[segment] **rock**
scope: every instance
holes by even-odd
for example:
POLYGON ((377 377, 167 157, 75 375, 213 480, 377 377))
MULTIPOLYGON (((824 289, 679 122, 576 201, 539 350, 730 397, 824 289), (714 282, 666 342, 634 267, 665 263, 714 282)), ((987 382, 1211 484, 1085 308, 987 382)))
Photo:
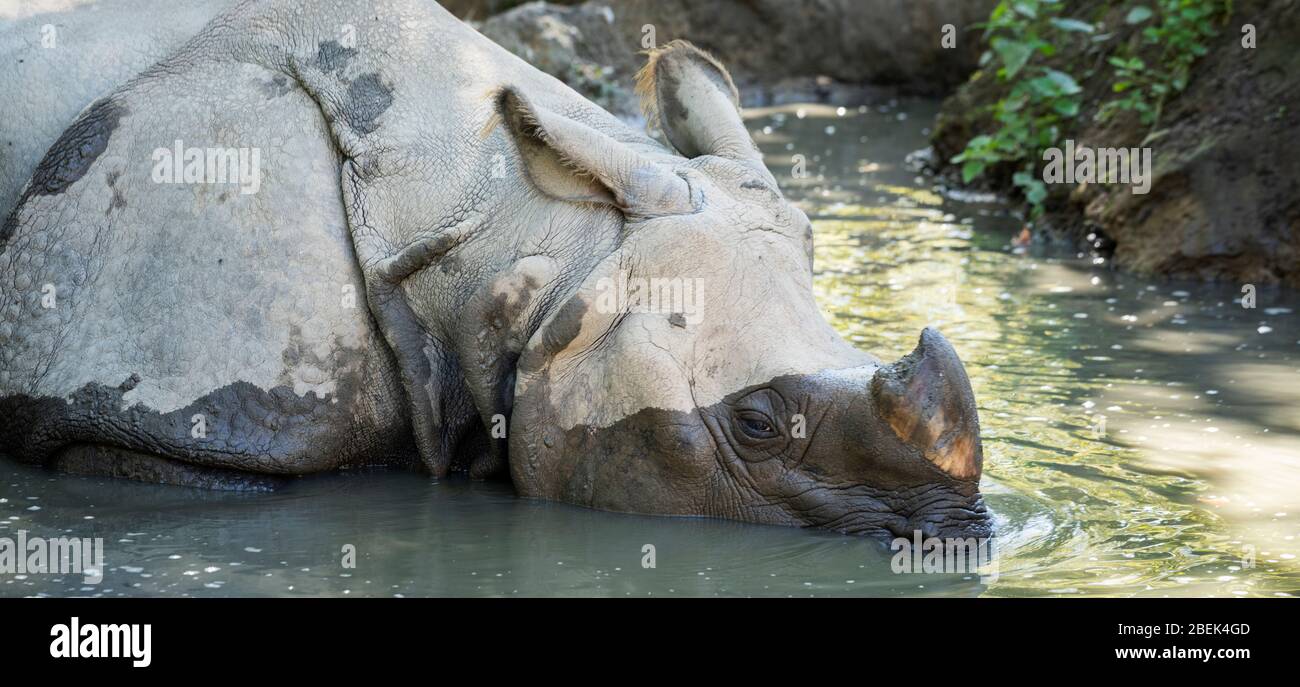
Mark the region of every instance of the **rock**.
POLYGON ((543 2, 531 2, 491 18, 478 27, 484 35, 541 70, 558 78, 585 96, 619 116, 634 118, 640 109, 632 89, 632 78, 639 67, 635 50, 618 39, 614 12, 608 4, 591 2, 578 6, 561 6, 543 2))
POLYGON ((977 36, 964 31, 970 25, 987 19, 994 0, 819 0, 815 2, 790 2, 786 0, 721 0, 713 3, 690 0, 611 0, 620 26, 639 39, 644 26, 654 26, 658 44, 682 37, 716 54, 740 81, 822 76, 841 82, 897 85, 910 92, 933 94, 947 93, 964 81, 977 64, 980 53, 977 36), (949 49, 941 44, 945 24, 955 29, 956 47, 949 49))
MULTIPOLYGON (((497 14, 505 12, 524 3, 524 0, 438 0, 443 7, 461 19, 472 21, 480 21, 497 14)), ((553 4, 565 5, 570 4, 577 4, 582 0, 554 0, 553 4)))
POLYGON ((978 63, 979 43, 964 27, 986 19, 994 0, 824 0, 792 3, 785 0, 596 0, 572 7, 534 1, 488 19, 479 28, 486 36, 622 116, 633 116, 638 108, 630 92, 631 78, 642 63, 641 50, 683 38, 713 53, 728 67, 743 93, 762 101, 771 84, 779 82, 812 91, 841 91, 825 83, 889 85, 910 93, 945 94, 962 82, 978 63), (943 48, 944 25, 953 25, 956 46, 943 48))

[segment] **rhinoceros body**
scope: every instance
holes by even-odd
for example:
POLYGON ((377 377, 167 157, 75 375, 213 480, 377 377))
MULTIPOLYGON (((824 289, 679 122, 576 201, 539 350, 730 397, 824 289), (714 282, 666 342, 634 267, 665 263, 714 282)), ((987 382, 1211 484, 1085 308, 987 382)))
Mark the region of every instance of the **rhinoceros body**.
POLYGON ((87 104, 169 54, 201 30, 207 22, 235 0, 206 0, 202 2, 176 2, 172 0, 111 0, 86 7, 36 0, 0 9, 0 84, 17 96, 0 100, 0 122, 6 123, 0 134, 0 213, 8 213, 45 152, 87 104))
POLYGON ((360 465, 417 463, 436 475, 508 476, 521 494, 614 510, 711 516, 875 534, 986 530, 978 486, 982 456, 972 393, 956 354, 938 333, 926 330, 913 354, 889 366, 849 345, 820 317, 811 290, 812 225, 783 197, 744 128, 729 75, 713 58, 681 42, 653 51, 638 84, 650 116, 670 146, 635 130, 495 45, 432 3, 408 0, 338 3, 282 1, 242 4, 216 19, 178 50, 86 108, 49 148, 0 231, 0 452, 75 472, 205 486, 256 484, 258 475, 294 475, 360 465))

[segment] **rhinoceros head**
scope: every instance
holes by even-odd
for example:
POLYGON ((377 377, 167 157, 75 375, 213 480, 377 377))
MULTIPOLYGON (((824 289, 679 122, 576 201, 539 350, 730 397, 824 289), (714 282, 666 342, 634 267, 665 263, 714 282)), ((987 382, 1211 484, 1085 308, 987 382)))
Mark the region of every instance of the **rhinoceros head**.
POLYGON ((531 105, 519 95, 506 94, 504 108, 514 127, 530 143, 530 174, 536 182, 564 194, 560 178, 575 175, 587 199, 616 205, 627 218, 622 242, 555 308, 528 342, 518 361, 510 439, 510 470, 520 493, 618 511, 715 516, 761 523, 813 526, 883 536, 969 534, 989 527, 978 489, 982 457, 976 408, 967 376, 952 347, 938 332, 926 329, 913 353, 889 365, 845 342, 823 318, 813 297, 812 228, 807 216, 785 200, 742 124, 733 81, 716 61, 688 45, 675 44, 653 54, 640 82, 652 115, 680 156, 649 156, 531 105))

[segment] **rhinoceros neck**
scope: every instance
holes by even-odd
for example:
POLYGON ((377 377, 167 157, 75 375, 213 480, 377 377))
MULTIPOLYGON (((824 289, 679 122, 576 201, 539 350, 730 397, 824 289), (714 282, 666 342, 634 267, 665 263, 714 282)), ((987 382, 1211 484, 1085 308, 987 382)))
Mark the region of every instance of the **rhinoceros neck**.
POLYGON ((607 204, 565 202, 545 195, 530 183, 515 144, 497 111, 497 95, 507 86, 524 94, 537 106, 579 122, 646 155, 668 155, 663 148, 562 84, 502 49, 432 3, 395 0, 380 8, 317 5, 316 33, 299 31, 285 57, 286 71, 318 104, 339 156, 341 194, 356 257, 364 275, 368 300, 379 328, 393 350, 411 404, 417 443, 426 463, 440 474, 467 424, 507 413, 515 358, 540 324, 619 243, 625 219, 607 204))
POLYGON ((497 112, 496 96, 505 88, 517 89, 537 106, 577 121, 638 151, 660 158, 670 152, 556 80, 495 44, 436 4, 413 0, 380 0, 337 7, 313 4, 313 30, 299 30, 285 56, 286 71, 319 105, 341 159, 341 185, 360 264, 400 282, 434 266, 454 277, 458 293, 481 285, 515 260, 531 254, 558 253, 557 259, 581 262, 614 248, 605 234, 618 234, 613 211, 599 205, 555 201, 539 193, 529 182, 517 150, 497 112))

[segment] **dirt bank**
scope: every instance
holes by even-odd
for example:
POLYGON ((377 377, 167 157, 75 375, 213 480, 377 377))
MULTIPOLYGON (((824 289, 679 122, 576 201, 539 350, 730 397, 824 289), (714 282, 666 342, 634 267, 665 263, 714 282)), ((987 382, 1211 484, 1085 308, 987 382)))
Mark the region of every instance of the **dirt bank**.
MULTIPOLYGON (((1034 224, 1041 237, 1078 242, 1113 258, 1115 266, 1144 274, 1246 283, 1281 283, 1300 288, 1300 78, 1300 3, 1293 0, 1238 0, 1207 45, 1209 51, 1192 65, 1186 89, 1165 103, 1157 121, 1147 126, 1131 111, 1106 120, 1096 117, 1104 102, 1114 97, 1115 74, 1106 61, 1116 45, 1135 40, 1136 27, 1126 26, 1125 18, 1136 2, 1073 2, 1066 15, 1091 22, 1113 35, 1103 41, 1084 34, 1060 45, 1058 53, 1043 63, 1069 66, 1084 94, 1079 112, 1063 123, 1062 139, 1072 139, 1080 148, 1152 148, 1154 179, 1149 194, 1136 195, 1129 186, 1088 184, 1049 185, 1042 218, 1034 224), (1256 48, 1243 47, 1243 25, 1255 26, 1256 48)), ((946 102, 933 135, 936 161, 954 177, 958 166, 950 162, 974 136, 992 131, 991 106, 1008 93, 1009 85, 981 69, 946 102)), ((1002 191, 1011 190, 1011 167, 989 170, 987 185, 1002 191)), ((1152 63, 1159 59, 1159 46, 1142 53, 1152 63)))

